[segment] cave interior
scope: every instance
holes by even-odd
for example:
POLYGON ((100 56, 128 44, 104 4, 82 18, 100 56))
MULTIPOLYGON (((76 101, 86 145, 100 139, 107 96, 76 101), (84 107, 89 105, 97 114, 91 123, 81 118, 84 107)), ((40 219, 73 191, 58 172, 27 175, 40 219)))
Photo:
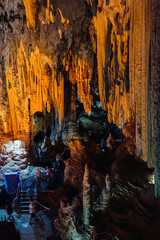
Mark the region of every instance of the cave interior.
MULTIPOLYGON (((2 225, 9 222, 1 216, 0 225, 0 240, 15 239, 27 240, 25 230, 29 233, 31 239, 78 240, 160 240, 159 224, 160 218, 160 62, 160 0, 26 0, 0 0, 0 209, 5 209, 6 199, 13 201, 16 193, 12 195, 6 192, 3 176, 8 173, 19 173, 21 181, 20 197, 31 185, 36 193, 36 200, 42 204, 40 211, 46 206, 48 210, 46 215, 50 221, 51 236, 40 236, 40 232, 34 230, 42 227, 34 225, 25 227, 18 227, 18 221, 14 218, 16 231, 20 232, 20 238, 5 238, 11 234, 11 230, 7 232, 2 225), (41 171, 41 176, 37 179, 37 171, 41 171), (52 171, 47 176, 47 166, 52 171)), ((24 210, 21 217, 26 214, 24 210)))

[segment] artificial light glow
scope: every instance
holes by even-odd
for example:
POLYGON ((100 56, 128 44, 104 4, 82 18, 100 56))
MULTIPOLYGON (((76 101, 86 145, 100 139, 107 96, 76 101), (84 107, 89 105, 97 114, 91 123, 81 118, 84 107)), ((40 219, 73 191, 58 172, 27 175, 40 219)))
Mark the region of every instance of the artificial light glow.
POLYGON ((8 141, 10 142, 4 144, 3 147, 3 151, 9 154, 9 153, 15 155, 19 155, 26 154, 25 148, 24 146, 24 142, 23 142, 20 140, 16 140, 12 141, 8 141))
POLYGON ((155 184, 155 173, 154 173, 150 176, 149 181, 150 184, 155 184))

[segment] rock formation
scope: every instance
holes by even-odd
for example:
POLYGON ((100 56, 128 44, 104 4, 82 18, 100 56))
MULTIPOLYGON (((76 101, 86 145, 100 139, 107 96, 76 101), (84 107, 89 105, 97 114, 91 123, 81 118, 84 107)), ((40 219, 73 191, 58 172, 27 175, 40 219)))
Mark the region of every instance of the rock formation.
MULTIPOLYGON (((153 191, 152 187, 148 182, 148 176, 153 172, 146 166, 155 167, 155 196, 160 197, 160 147, 160 125, 159 120, 160 112, 160 62, 159 58, 160 46, 160 4, 159 0, 27 0, 0 0, 0 133, 5 145, 5 141, 18 139, 24 141, 25 147, 19 156, 14 152, 5 154, 6 148, 2 149, 0 165, 0 175, 8 168, 17 171, 27 168, 26 151, 33 149, 33 140, 40 138, 36 143, 43 142, 45 136, 49 138, 50 150, 53 142, 58 153, 63 153, 64 145, 56 146, 59 138, 71 148, 71 156, 65 160, 65 184, 70 187, 74 187, 78 192, 72 199, 62 199, 59 215, 56 225, 63 239, 87 239, 95 232, 101 232, 98 220, 102 220, 104 224, 103 229, 110 229, 107 233, 122 239, 134 239, 142 237, 142 229, 148 226, 147 219, 151 219, 151 215, 139 201, 146 202, 141 195, 140 199, 135 195, 146 191, 146 185, 153 191), (120 127, 124 135, 118 133, 113 147, 108 149, 104 142, 114 127, 120 127), (134 220, 134 209, 138 212, 136 216, 143 224, 141 230, 134 220), (123 223, 130 222, 129 226, 130 232, 126 234, 123 223), (119 213, 115 206, 118 202, 122 207, 122 213, 119 213), (101 148, 98 144, 102 139, 105 147, 101 148), (109 180, 105 183, 105 174, 110 174, 109 180), (132 227, 137 229, 135 235, 132 231, 132 227), (128 203, 133 196, 136 200, 128 203), (109 218, 113 220, 113 224, 109 223, 109 218), (83 220, 79 219, 77 211, 83 220), (123 204, 127 198, 127 205, 123 204), (140 217, 141 212, 145 220, 140 217), (80 230, 76 224, 80 223, 80 230), (88 226, 88 233, 84 230, 88 226), (92 225, 94 229, 91 234, 92 225)), ((152 203, 148 206, 152 208, 152 203)))
POLYGON ((17 1, 1 1, 1 21, 0 25, 1 31, 1 47, 0 51, 1 63, 0 79, 1 83, 0 105, 1 113, 1 132, 8 133, 14 133, 14 138, 25 133, 26 148, 33 140, 33 122, 34 114, 39 111, 45 115, 52 113, 52 120, 47 124, 52 124, 52 129, 58 134, 67 128, 64 138, 71 137, 69 121, 73 122, 76 129, 76 115, 77 101, 83 104, 84 111, 90 115, 95 101, 95 93, 99 95, 101 109, 107 110, 107 118, 109 122, 113 121, 119 126, 125 121, 135 117, 136 145, 138 154, 142 156, 144 160, 151 162, 152 151, 148 145, 149 137, 153 142, 153 136, 151 128, 152 117, 150 113, 152 107, 149 101, 150 91, 149 59, 150 53, 150 40, 151 24, 150 17, 154 11, 149 0, 136 1, 131 0, 121 1, 77 1, 49 0, 45 2, 32 0, 28 1, 17 0, 17 1))
POLYGON ((89 176, 89 171, 87 165, 85 165, 85 169, 83 181, 83 221, 86 226, 89 226, 90 222, 90 215, 91 211, 90 206, 90 191, 89 176))
POLYGON ((159 136, 160 132, 159 120, 160 108, 159 104, 160 94, 160 74, 159 70, 160 66, 159 56, 160 46, 160 38, 159 34, 160 22, 159 23, 160 15, 158 9, 160 5, 159 1, 153 1, 151 8, 151 17, 152 21, 151 30, 151 40, 152 38, 151 45, 151 81, 150 85, 151 89, 150 104, 151 111, 150 120, 150 130, 152 134, 151 135, 149 139, 150 141, 150 147, 149 145, 150 153, 150 157, 152 161, 155 161, 155 178, 156 188, 155 193, 158 198, 160 195, 159 189, 160 185, 159 164, 160 164, 159 159, 160 153, 159 146, 160 140, 159 136))
MULTIPOLYGON (((64 193, 61 199, 61 205, 59 211, 59 217, 55 222, 55 226, 62 239, 89 239, 101 235, 101 237, 106 238, 125 240, 130 239, 145 239, 145 232, 144 230, 148 225, 154 214, 153 205, 154 188, 152 183, 148 182, 153 171, 149 169, 144 161, 138 159, 126 152, 126 156, 124 156, 124 150, 121 146, 117 146, 115 150, 119 152, 119 157, 115 158, 111 166, 111 170, 107 169, 106 171, 110 172, 110 177, 108 174, 104 175, 97 171, 93 170, 94 166, 87 167, 87 165, 83 163, 83 156, 89 156, 90 149, 82 148, 83 142, 81 143, 81 159, 79 151, 74 151, 79 145, 75 139, 72 143, 71 156, 78 160, 77 164, 69 159, 65 161, 70 161, 70 168, 66 167, 65 174, 67 177, 64 185, 62 188, 64 193), (68 181, 69 178, 73 179, 73 176, 67 174, 69 169, 74 170, 74 176, 81 176, 83 180, 79 182, 74 180, 68 181), (83 164, 83 169, 79 167, 79 163, 83 164)), ((95 156, 96 154, 100 162, 100 155, 94 153, 95 156)), ((126 143, 124 141, 124 147, 126 143)))

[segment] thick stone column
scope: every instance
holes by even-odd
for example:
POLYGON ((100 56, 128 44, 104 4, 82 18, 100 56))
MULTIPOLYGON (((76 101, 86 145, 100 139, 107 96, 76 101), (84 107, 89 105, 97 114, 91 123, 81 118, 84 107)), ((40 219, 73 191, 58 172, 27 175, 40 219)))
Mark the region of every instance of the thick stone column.
POLYGON ((131 0, 129 4, 130 4, 131 17, 130 28, 130 37, 129 60, 130 82, 130 102, 132 114, 134 116, 136 116, 136 141, 137 151, 138 155, 142 157, 146 161, 148 161, 148 101, 148 80, 149 72, 148 74, 149 64, 150 37, 150 0, 131 0))
POLYGON ((153 150, 154 159, 155 163, 155 196, 156 198, 160 197, 160 1, 158 0, 152 0, 151 11, 151 18, 152 22, 151 27, 151 96, 152 126, 153 150))

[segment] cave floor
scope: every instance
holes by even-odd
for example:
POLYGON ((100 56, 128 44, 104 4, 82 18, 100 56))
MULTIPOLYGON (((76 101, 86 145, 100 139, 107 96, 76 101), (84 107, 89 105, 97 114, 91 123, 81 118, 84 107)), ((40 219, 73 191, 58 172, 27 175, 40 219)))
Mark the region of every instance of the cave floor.
MULTIPOLYGON (((18 216, 14 211, 12 215, 13 216, 15 227, 19 232, 20 234, 21 240, 30 240, 28 239, 35 240, 44 240, 52 236, 52 227, 51 222, 48 216, 43 211, 39 211, 37 214, 37 221, 33 220, 33 224, 31 226, 29 223, 30 218, 30 214, 24 214, 19 217, 18 216)), ((4 219, 6 215, 7 215, 5 210, 0 210, 0 218, 2 218, 4 219)))

